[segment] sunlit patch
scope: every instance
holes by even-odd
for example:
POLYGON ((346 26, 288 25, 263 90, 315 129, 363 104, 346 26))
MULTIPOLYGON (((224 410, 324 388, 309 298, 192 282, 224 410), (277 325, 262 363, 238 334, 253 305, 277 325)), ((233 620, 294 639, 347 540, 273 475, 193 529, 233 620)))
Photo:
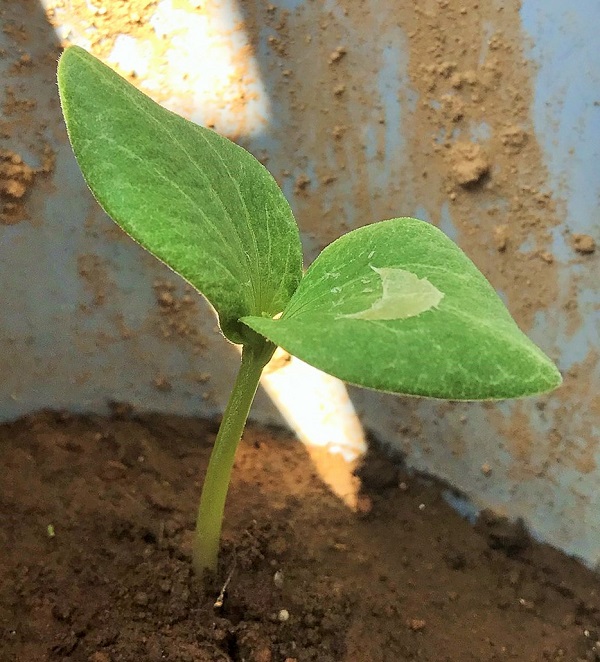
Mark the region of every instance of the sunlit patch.
POLYGON ((234 139, 262 134, 269 119, 270 103, 260 73, 260 68, 244 24, 243 16, 236 0, 206 0, 199 2, 176 0, 162 0, 150 6, 140 20, 123 23, 113 9, 92 8, 83 0, 65 3, 54 0, 41 0, 47 9, 52 12, 53 22, 60 37, 69 43, 81 46, 115 68, 131 82, 164 106, 204 126, 214 127, 217 131, 234 139), (115 32, 111 34, 107 16, 113 17, 115 32))
POLYGON ((331 488, 333 492, 349 506, 354 509, 357 504, 359 481, 354 475, 354 470, 366 450, 364 431, 343 382, 312 367, 278 348, 264 372, 261 383, 285 420, 306 447, 322 480, 331 488))
POLYGON ((345 318, 386 321, 414 317, 420 314, 438 306, 444 296, 427 278, 420 278, 413 273, 399 268, 382 268, 370 267, 381 277, 382 287, 382 295, 370 307, 360 312, 339 316, 345 318))

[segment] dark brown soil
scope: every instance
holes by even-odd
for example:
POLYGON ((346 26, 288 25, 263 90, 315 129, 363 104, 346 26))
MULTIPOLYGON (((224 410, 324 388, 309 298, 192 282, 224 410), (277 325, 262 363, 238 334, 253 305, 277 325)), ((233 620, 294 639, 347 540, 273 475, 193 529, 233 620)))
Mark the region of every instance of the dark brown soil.
POLYGON ((215 434, 215 423, 158 416, 101 418, 44 413, 0 428, 1 493, 0 660, 7 661, 70 660, 92 662, 224 661, 272 662, 337 661, 598 660, 595 646, 600 628, 600 580, 591 572, 550 548, 530 542, 521 529, 489 518, 474 529, 443 501, 441 486, 414 476, 373 454, 361 471, 369 514, 353 515, 320 482, 302 446, 283 432, 250 427, 240 447, 228 503, 221 577, 204 591, 193 578, 190 566, 190 545, 200 478, 215 434), (234 570, 222 609, 213 607, 222 582, 234 570))

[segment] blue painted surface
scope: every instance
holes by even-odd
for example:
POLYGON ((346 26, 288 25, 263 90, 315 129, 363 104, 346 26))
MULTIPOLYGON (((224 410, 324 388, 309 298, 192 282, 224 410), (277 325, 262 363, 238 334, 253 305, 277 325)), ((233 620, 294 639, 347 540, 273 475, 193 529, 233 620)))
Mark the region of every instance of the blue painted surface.
POLYGON ((448 203, 447 203, 442 207, 441 211, 439 227, 444 233, 454 241, 458 241, 458 233, 457 229, 454 224, 452 219, 448 203))
MULTIPOLYGON (((532 111, 538 139, 544 150, 551 188, 565 201, 565 218, 563 226, 554 233, 553 253, 561 260, 561 280, 565 299, 570 297, 567 288, 574 287, 576 300, 581 316, 581 327, 569 333, 561 309, 554 310, 540 327, 555 329, 557 344, 560 348, 559 366, 570 371, 593 353, 600 353, 600 269, 597 260, 574 265, 564 231, 587 233, 600 243, 600 53, 597 43, 600 20, 600 5, 594 0, 583 0, 577 3, 523 1, 521 11, 523 26, 530 37, 529 54, 536 62, 535 98, 532 111)), ((556 472, 558 487, 554 495, 556 502, 555 521, 541 521, 537 527, 543 537, 563 537, 569 550, 596 563, 600 560, 600 526, 598 510, 598 470, 584 474, 561 467, 556 472), (578 520, 577 524, 566 522, 573 517, 578 520)), ((580 403, 573 402, 569 409, 570 421, 556 421, 565 436, 574 431, 571 442, 576 446, 599 445, 600 427, 599 413, 577 408, 580 403), (581 426, 584 419, 588 420, 587 427, 581 426), (576 433, 584 428, 587 434, 576 433)), ((600 392, 600 363, 596 359, 593 371, 579 374, 579 379, 589 381, 591 391, 600 392)))
MULTIPOLYGON (((512 517, 523 516, 535 537, 554 544, 596 566, 600 558, 600 522, 599 499, 600 418, 598 395, 600 386, 600 268, 597 257, 579 260, 570 245, 569 234, 575 231, 590 234, 600 244, 600 103, 600 49, 596 47, 600 5, 592 0, 570 5, 557 1, 524 0, 521 12, 523 26, 532 39, 527 55, 535 62, 535 98, 531 113, 536 135, 543 149, 549 185, 564 212, 562 223, 552 231, 552 252, 559 265, 558 278, 560 294, 553 307, 537 312, 530 336, 553 354, 564 372, 576 370, 576 389, 560 391, 539 410, 529 402, 496 404, 492 409, 476 405, 461 405, 449 410, 435 403, 421 402, 416 408, 420 415, 416 418, 413 405, 390 398, 381 405, 378 397, 359 391, 353 397, 363 407, 368 425, 381 426, 380 411, 391 410, 388 430, 399 420, 406 423, 402 440, 395 441, 415 467, 441 475, 462 488, 472 499, 468 508, 463 500, 449 499, 460 510, 471 516, 473 505, 489 506, 512 517), (523 459, 511 447, 511 436, 525 432, 532 440, 523 459), (574 326, 566 305, 579 311, 579 321, 574 326), (486 478, 480 468, 488 463, 493 469, 492 476, 486 478), (511 421, 521 421, 522 429, 511 428, 511 421)), ((440 227, 459 241, 451 209, 441 208, 440 227)), ((471 136, 485 139, 488 129, 480 125, 471 136)), ((531 252, 536 245, 528 240, 518 250, 531 252)), ((429 221, 426 208, 417 208, 416 214, 429 221)))
POLYGON ((571 4, 556 1, 543 3, 533 0, 525 0, 522 5, 521 14, 525 30, 531 35, 530 56, 536 61, 538 68, 533 112, 540 139, 546 151, 546 163, 551 176, 552 188, 564 196, 567 203, 567 224, 575 232, 588 232, 600 240, 600 224, 598 220, 598 204, 600 200, 600 178, 597 172, 600 153, 600 50, 597 46, 598 28, 600 21, 600 5, 594 0, 584 0, 571 4))
MULTIPOLYGON (((105 412, 108 400, 127 400, 140 409, 209 415, 221 410, 237 364, 237 354, 216 335, 214 315, 198 296, 193 320, 206 339, 207 349, 196 355, 189 341, 162 337, 153 280, 176 281, 169 271, 115 231, 88 194, 65 139, 55 98, 51 63, 44 70, 45 82, 24 77, 30 95, 38 95, 40 117, 50 125, 44 136, 56 151, 55 189, 35 186, 28 204, 36 221, 0 228, 0 271, 3 283, 0 340, 4 389, 0 393, 0 418, 8 419, 42 407, 105 412), (93 292, 79 273, 78 258, 91 253, 99 258, 107 283, 107 300, 102 306, 92 306, 93 292), (171 391, 158 391, 151 382, 162 375, 174 384, 171 391), (198 383, 193 375, 211 373, 209 383, 198 383)), ((277 34, 272 27, 258 25, 254 34, 256 78, 250 87, 257 94, 240 120, 225 107, 220 128, 235 133, 258 155, 264 155, 304 224, 303 243, 308 262, 340 232, 381 218, 410 214, 435 222, 452 238, 461 241, 464 225, 447 202, 436 209, 415 194, 408 147, 403 128, 420 106, 408 74, 408 36, 389 18, 395 3, 378 1, 368 36, 364 25, 351 22, 334 0, 318 5, 302 0, 280 0, 276 6, 290 10, 290 29, 305 36, 317 17, 331 12, 340 28, 339 38, 325 30, 320 47, 301 46, 293 59, 283 60, 269 47, 268 38, 277 34), (355 78, 349 77, 345 96, 336 101, 329 86, 327 55, 339 43, 347 45, 355 78), (338 143, 324 129, 335 123, 347 124, 347 139, 338 143), (308 195, 294 192, 297 177, 309 177, 308 195), (316 104, 297 108, 289 89, 316 104), (334 172, 337 178, 332 185, 323 184, 323 176, 334 172), (290 81, 281 72, 288 66, 294 70, 290 81)), ((539 408, 534 401, 487 406, 407 400, 351 389, 366 424, 403 451, 413 467, 442 476, 467 494, 467 502, 449 493, 448 500, 471 517, 478 507, 490 506, 512 517, 523 516, 536 535, 594 564, 600 556, 600 469, 579 470, 575 462, 580 455, 600 460, 600 425, 578 391, 563 391, 539 408), (516 420, 534 441, 523 460, 511 445, 516 420), (494 471, 488 477, 480 469, 488 462, 494 471)), ((600 50, 596 47, 600 8, 596 0, 582 0, 569 6, 560 0, 522 0, 522 25, 531 38, 528 54, 535 64, 535 98, 531 113, 537 138, 543 148, 550 189, 564 202, 564 222, 552 230, 552 251, 559 264, 559 296, 554 307, 537 313, 531 336, 556 356, 562 370, 575 370, 594 352, 600 353, 600 277, 597 255, 584 262, 574 259, 568 232, 587 232, 600 243, 600 50), (563 308, 574 297, 582 320, 573 327, 563 308)), ((179 70, 167 102, 172 108, 185 108, 195 121, 209 121, 198 80, 187 89, 179 70)), ((147 73, 144 46, 125 36, 119 37, 111 60, 147 73)), ((230 30, 250 3, 220 2, 219 25, 230 30)), ((15 131, 12 146, 34 167, 40 158, 25 134, 15 131)), ((30 26, 46 35, 36 46, 41 56, 55 42, 41 11, 30 26)), ((263 396, 253 414, 263 421, 279 420, 273 407, 263 396)), ((466 137, 488 141, 492 127, 483 122, 470 126, 466 137)), ((597 359, 591 373, 580 376, 600 393, 600 369, 597 359)), ((168 71, 152 81, 149 71, 149 88, 163 89, 170 80, 168 71)), ((185 64, 191 75, 197 67, 198 54, 192 49, 185 64)), ((494 25, 482 37, 481 59, 494 25)), ((234 33, 231 44, 241 46, 244 36, 234 33)), ((9 60, 0 60, 0 75, 5 76, 9 60)), ((0 46, 9 48, 8 37, 0 31, 0 46)), ((520 249, 528 252, 536 246, 526 243, 520 249)), ((509 201, 497 201, 503 213, 509 201)), ((492 247, 484 254, 495 260, 492 247)))

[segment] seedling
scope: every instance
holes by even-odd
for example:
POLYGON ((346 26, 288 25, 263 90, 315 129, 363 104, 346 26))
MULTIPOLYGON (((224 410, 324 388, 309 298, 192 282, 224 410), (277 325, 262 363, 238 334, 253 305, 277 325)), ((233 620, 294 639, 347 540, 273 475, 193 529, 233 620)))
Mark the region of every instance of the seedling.
POLYGON ((212 451, 199 506, 193 559, 196 572, 216 569, 223 512, 235 453, 263 370, 278 345, 313 366, 356 385, 394 393, 458 400, 514 398, 548 391, 560 385, 561 377, 553 363, 521 332, 491 285, 461 250, 434 225, 407 217, 378 222, 348 233, 327 246, 303 275, 300 235, 288 203, 270 173, 245 150, 209 129, 203 128, 165 110, 81 48, 71 47, 63 54, 58 67, 59 90, 69 136, 84 177, 100 204, 122 229, 204 295, 216 311, 222 333, 231 342, 242 346, 241 365, 212 451))

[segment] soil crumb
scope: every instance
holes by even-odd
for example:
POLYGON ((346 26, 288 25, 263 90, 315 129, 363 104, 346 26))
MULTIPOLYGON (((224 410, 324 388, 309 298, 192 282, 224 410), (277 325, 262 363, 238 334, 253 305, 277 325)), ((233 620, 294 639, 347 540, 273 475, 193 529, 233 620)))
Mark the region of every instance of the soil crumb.
POLYGON ((7 225, 15 224, 27 218, 23 202, 29 188, 33 182, 36 171, 25 163, 20 155, 13 151, 0 149, 0 223, 7 225))
POLYGON ((597 660, 600 623, 600 579, 575 561, 528 539, 523 527, 486 513, 474 529, 445 503, 443 486, 407 473, 402 465, 371 451, 359 473, 368 507, 352 513, 320 483, 303 447, 285 432, 250 425, 239 448, 228 502, 219 575, 201 587, 192 575, 190 554, 194 515, 202 476, 216 432, 216 422, 154 415, 141 417, 130 414, 106 418, 44 412, 0 427, 0 459, 2 472, 0 545, 4 552, 0 572, 0 661, 156 662, 163 660, 190 662, 364 662, 500 660, 597 660), (214 605, 228 576, 232 575, 221 606, 214 605))
POLYGON ((479 145, 473 143, 463 142, 455 143, 449 150, 452 171, 455 181, 460 185, 464 187, 469 187, 474 185, 481 181, 483 177, 489 173, 490 169, 490 164, 488 159, 479 145))
POLYGON ((575 251, 581 254, 591 254, 595 252, 596 248, 596 243, 592 236, 586 234, 574 233, 572 236, 572 244, 575 251))

